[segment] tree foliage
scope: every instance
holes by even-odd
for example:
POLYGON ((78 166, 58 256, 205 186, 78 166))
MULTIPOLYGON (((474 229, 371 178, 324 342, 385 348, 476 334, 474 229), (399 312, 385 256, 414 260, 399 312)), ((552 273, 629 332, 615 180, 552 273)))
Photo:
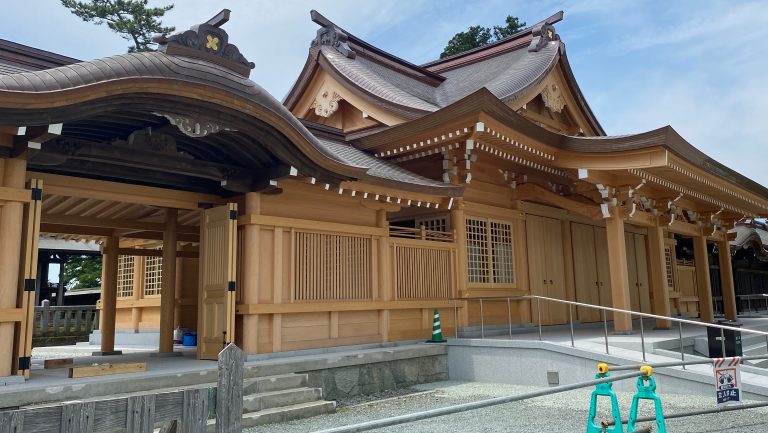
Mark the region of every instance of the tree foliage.
POLYGON ((440 56, 441 59, 475 48, 490 44, 513 34, 526 26, 526 23, 521 21, 516 17, 510 15, 505 18, 505 25, 491 28, 479 26, 470 26, 467 31, 456 33, 449 41, 440 56))
POLYGON ((63 277, 65 286, 69 289, 79 289, 100 287, 102 274, 102 256, 82 255, 80 256, 70 256, 67 261, 63 264, 64 268, 63 277))
POLYGON ((119 34, 125 39, 133 43, 129 48, 128 52, 154 51, 152 39, 153 34, 167 34, 173 32, 176 28, 163 26, 160 20, 166 12, 170 11, 174 6, 173 4, 157 7, 147 7, 148 0, 93 0, 87 1, 61 0, 62 5, 69 9, 75 15, 87 22, 92 22, 97 25, 106 24, 110 29, 119 34))

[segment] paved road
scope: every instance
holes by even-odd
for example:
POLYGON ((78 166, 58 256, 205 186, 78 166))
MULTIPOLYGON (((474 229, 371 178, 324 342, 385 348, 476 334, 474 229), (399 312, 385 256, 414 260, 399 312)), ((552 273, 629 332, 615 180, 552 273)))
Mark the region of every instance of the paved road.
MULTIPOLYGON (((584 389, 513 403, 376 430, 379 433, 397 433, 506 432, 533 432, 542 433, 585 432, 591 390, 584 389)), ((538 388, 500 384, 441 382, 413 388, 420 393, 387 400, 343 408, 336 413, 287 423, 264 426, 245 431, 251 433, 288 433, 311 432, 324 429, 477 400, 531 391, 538 388)), ((698 416, 666 421, 667 430, 672 433, 708 433, 713 432, 764 433, 768 431, 768 407, 714 415, 698 416)), ((663 395, 662 400, 665 412, 670 413, 715 407, 714 396, 663 395)), ((623 418, 628 417, 632 393, 618 393, 623 418)), ((640 405, 640 416, 652 415, 652 402, 645 402, 640 405)), ((598 420, 607 419, 607 400, 601 402, 598 420)))

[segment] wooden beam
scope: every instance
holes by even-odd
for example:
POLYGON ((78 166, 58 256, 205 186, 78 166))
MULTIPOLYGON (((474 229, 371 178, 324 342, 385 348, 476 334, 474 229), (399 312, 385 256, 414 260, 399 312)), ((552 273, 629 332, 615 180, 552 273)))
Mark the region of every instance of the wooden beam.
POLYGON ((675 221, 670 224, 671 217, 668 215, 664 215, 659 218, 659 224, 663 227, 667 228, 671 232, 686 236, 695 237, 702 235, 702 229, 697 225, 682 221, 676 219, 675 221))
POLYGON ((219 204, 226 202, 221 197, 213 195, 162 188, 150 187, 117 182, 89 179, 78 177, 35 172, 28 175, 29 178, 35 178, 44 180, 47 194, 115 201, 162 207, 170 207, 180 209, 199 210, 199 203, 219 204))
POLYGON ((438 308, 452 308, 454 304, 450 301, 444 300, 430 300, 426 301, 376 301, 364 302, 346 301, 314 303, 278 304, 236 304, 236 314, 243 314, 247 315, 258 314, 282 314, 339 311, 359 311, 409 309, 438 308))
POLYGON ((547 203, 570 211, 594 220, 602 219, 602 214, 597 203, 592 204, 576 201, 560 195, 549 190, 539 185, 531 183, 526 183, 518 186, 513 191, 513 199, 520 200, 533 200, 542 201, 547 203))
POLYGON ((57 359, 48 359, 44 360, 44 369, 68 368, 74 366, 74 358, 59 358, 57 359))
MULTIPOLYGON (((145 222, 128 219, 112 219, 106 218, 86 217, 73 215, 43 214, 40 221, 45 224, 47 223, 60 225, 75 226, 82 226, 98 228, 123 229, 158 232, 162 233, 164 230, 164 225, 160 223, 145 222)), ((194 235, 199 234, 199 228, 192 226, 179 226, 179 233, 190 234, 194 235)))
POLYGON ((253 224, 274 227, 280 227, 304 229, 321 231, 338 232, 353 234, 361 234, 377 236, 388 236, 388 231, 386 228, 361 226, 347 224, 324 222, 317 221, 264 215, 252 215, 241 215, 238 219, 238 225, 244 225, 253 224))
POLYGON ((128 363, 100 364, 91 366, 75 367, 69 368, 68 378, 75 378, 99 376, 130 373, 147 371, 147 362, 140 362, 138 363, 128 363))
POLYGON ((29 202, 31 199, 31 190, 23 188, 0 187, 0 200, 4 201, 17 202, 29 202))
POLYGON ((59 123, 45 126, 38 126, 28 127, 25 132, 24 136, 16 137, 11 155, 12 157, 27 160, 31 159, 35 155, 41 150, 42 144, 54 139, 58 137, 62 132, 63 124, 59 123))
POLYGON ((24 314, 23 310, 20 308, 0 308, 0 323, 5 322, 20 322, 23 320, 24 314))
MULTIPOLYGON (((148 257, 164 257, 163 249, 153 249, 131 248, 119 248, 119 255, 137 256, 148 257)), ((178 258, 199 258, 199 252, 195 251, 177 250, 175 256, 178 258)))

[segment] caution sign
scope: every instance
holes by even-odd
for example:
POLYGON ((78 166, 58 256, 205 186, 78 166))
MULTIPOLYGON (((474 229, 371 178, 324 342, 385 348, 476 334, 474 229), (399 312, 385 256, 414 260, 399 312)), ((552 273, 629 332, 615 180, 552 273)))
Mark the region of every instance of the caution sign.
POLYGON ((715 381, 716 388, 717 404, 737 403, 741 402, 741 392, 740 388, 741 382, 739 366, 741 363, 741 357, 733 357, 729 358, 716 358, 713 360, 715 381))

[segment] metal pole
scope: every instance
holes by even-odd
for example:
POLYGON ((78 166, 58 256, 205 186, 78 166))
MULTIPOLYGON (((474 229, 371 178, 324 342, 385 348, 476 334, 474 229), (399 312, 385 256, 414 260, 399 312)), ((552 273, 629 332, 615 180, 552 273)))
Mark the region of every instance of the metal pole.
POLYGON ((537 303, 537 316, 539 335, 539 341, 542 341, 542 325, 541 316, 540 303, 540 299, 536 297, 537 303))
POLYGON ((721 328, 720 330, 721 336, 721 343, 722 353, 721 357, 725 358, 727 356, 726 353, 726 349, 724 333, 724 329, 721 328))
POLYGON ((641 316, 639 321, 640 325, 640 332, 641 342, 642 356, 643 361, 646 362, 646 353, 644 343, 644 334, 643 319, 641 316))
POLYGON ((511 311, 511 302, 510 298, 507 298, 508 315, 508 319, 509 333, 510 341, 512 338, 512 330, 511 311))
MULTIPOLYGON (((672 361, 659 363, 645 364, 637 364, 614 366, 609 366, 609 371, 617 371, 636 370, 645 365, 649 365, 654 368, 672 367, 688 365, 701 365, 712 364, 714 360, 712 359, 707 359, 703 360, 695 360, 680 362, 682 361, 672 361)), ((752 356, 747 356, 740 358, 744 361, 761 360, 768 359, 768 355, 754 355, 752 356)))
MULTIPOLYGON (((681 362, 685 362, 684 346, 683 341, 682 327, 682 323, 679 322, 679 336, 680 344, 681 362)), ((685 365, 683 363, 683 369, 685 369, 685 365)))
POLYGON ((483 300, 481 297, 479 301, 480 305, 480 309, 481 329, 481 339, 484 339, 484 326, 483 307, 483 300))
POLYGON ((571 343, 572 347, 575 347, 574 338, 573 318, 572 309, 572 305, 569 304, 569 310, 568 308, 570 327, 570 333, 571 343))
MULTIPOLYGON (((664 414, 664 419, 672 419, 693 416, 709 414, 739 410, 759 408, 768 406, 768 402, 757 402, 755 403, 749 403, 737 405, 717 407, 716 408, 668 414, 664 414)), ((644 422, 655 421, 656 417, 641 417, 636 420, 636 422, 644 422)), ((614 425, 614 421, 610 420, 603 423, 606 428, 614 425)), ((629 420, 622 420, 622 424, 626 424, 629 420)))
POLYGON ((601 310, 603 318, 604 326, 604 332, 605 346, 606 354, 609 354, 608 335, 607 315, 605 310, 601 310))
POLYGON ((360 423, 358 424, 317 431, 314 433, 352 433, 366 431, 396 425, 447 415, 508 403, 569 391, 576 389, 589 387, 604 383, 635 378, 645 373, 639 372, 633 372, 561 386, 543 389, 531 392, 466 403, 409 414, 360 423))

